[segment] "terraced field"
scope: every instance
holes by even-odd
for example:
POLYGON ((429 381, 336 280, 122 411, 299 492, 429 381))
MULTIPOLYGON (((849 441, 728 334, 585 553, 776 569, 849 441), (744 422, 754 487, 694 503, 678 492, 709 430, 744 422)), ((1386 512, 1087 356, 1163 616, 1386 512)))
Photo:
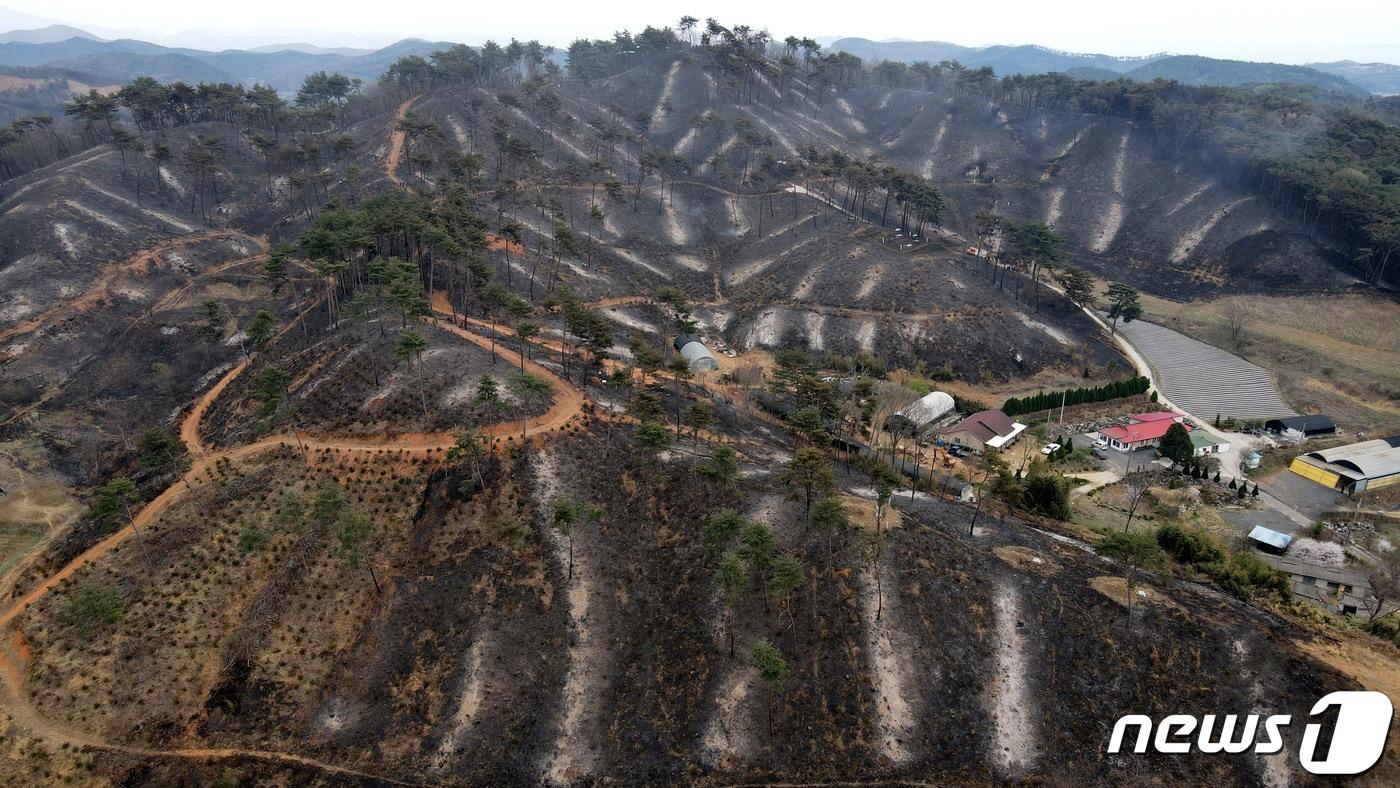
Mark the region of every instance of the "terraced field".
POLYGON ((1200 417, 1208 418, 1215 413, 1223 417, 1250 420, 1296 415, 1282 400, 1268 371, 1237 356, 1159 325, 1138 320, 1127 324, 1120 323, 1118 329, 1139 351, 1154 369, 1164 393, 1173 403, 1200 417))

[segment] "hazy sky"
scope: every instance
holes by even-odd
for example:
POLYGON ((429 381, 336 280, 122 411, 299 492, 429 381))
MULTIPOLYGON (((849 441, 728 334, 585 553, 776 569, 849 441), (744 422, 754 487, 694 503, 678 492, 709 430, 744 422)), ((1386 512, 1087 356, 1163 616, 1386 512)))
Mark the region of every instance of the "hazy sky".
POLYGON ((83 27, 138 34, 165 43, 229 47, 288 40, 287 35, 321 45, 376 46, 408 36, 478 43, 488 37, 534 39, 561 45, 578 36, 601 37, 617 29, 674 23, 683 14, 764 28, 777 35, 858 36, 874 39, 944 40, 967 45, 1034 43, 1071 51, 1131 55, 1163 51, 1245 59, 1296 62, 1339 58, 1400 60, 1400 3, 1393 0, 1341 0, 1298 2, 1291 0, 1117 0, 1072 0, 1056 3, 1039 0, 998 0, 994 2, 841 3, 806 0, 712 0, 701 2, 538 0, 527 2, 329 2, 322 0, 239 0, 235 2, 194 2, 183 0, 0 0, 6 8, 83 27))

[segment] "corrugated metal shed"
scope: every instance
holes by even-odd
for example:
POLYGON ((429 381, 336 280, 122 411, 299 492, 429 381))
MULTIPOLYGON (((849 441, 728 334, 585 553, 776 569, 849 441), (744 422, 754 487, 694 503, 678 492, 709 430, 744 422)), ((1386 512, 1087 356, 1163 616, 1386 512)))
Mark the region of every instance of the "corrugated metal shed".
POLYGON ((1306 457, 1296 457, 1290 464, 1290 470, 1294 473, 1329 488, 1337 488, 1341 486, 1341 479, 1340 474, 1325 467, 1325 463, 1310 460, 1306 457))
POLYGON ((673 341, 673 345, 678 352, 686 345, 692 343, 702 343, 702 339, 699 335, 691 334, 680 334, 673 341))
POLYGON ((1264 549, 1281 554, 1286 551, 1293 538, 1291 535, 1281 533, 1262 526, 1254 526, 1249 535, 1249 539, 1261 545, 1264 549))
POLYGON ((1337 477, 1336 486, 1351 494, 1400 483, 1400 446, 1393 445, 1391 439, 1374 439, 1353 444, 1309 452, 1296 458, 1293 463, 1294 471, 1313 479, 1301 466, 1310 466, 1324 471, 1337 477))

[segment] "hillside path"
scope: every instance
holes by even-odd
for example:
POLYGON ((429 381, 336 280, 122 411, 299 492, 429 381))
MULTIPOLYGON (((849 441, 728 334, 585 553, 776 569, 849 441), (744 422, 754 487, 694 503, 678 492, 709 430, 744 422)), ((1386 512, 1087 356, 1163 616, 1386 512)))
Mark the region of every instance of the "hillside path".
MULTIPOLYGON (((197 243, 214 240, 231 239, 250 241, 263 250, 267 245, 266 239, 235 230, 210 230, 168 240, 139 251, 125 259, 103 267, 84 291, 72 298, 68 298, 36 315, 0 331, 0 343, 33 332, 61 318, 84 312, 97 305, 110 294, 110 289, 119 277, 128 273, 142 273, 158 265, 164 254, 186 248, 197 243)), ((226 262, 215 268, 222 270, 248 262, 254 255, 226 262)))
MULTIPOLYGON (((371 452, 385 450, 415 454, 433 454, 453 447, 456 433, 418 433, 372 438, 311 437, 299 432, 276 435, 230 449, 214 450, 207 446, 200 435, 200 424, 215 400, 250 366, 252 356, 233 367, 195 403, 181 423, 180 432, 192 458, 186 473, 143 507, 128 524, 83 552, 0 612, 0 628, 10 625, 28 608, 87 565, 106 555, 170 508, 202 475, 220 461, 244 458, 275 447, 297 447, 305 453, 320 450, 371 452)), ((0 678, 8 710, 29 730, 48 739, 77 746, 151 757, 174 757, 201 760, 249 759, 313 768, 333 775, 405 785, 419 784, 368 773, 289 753, 229 748, 159 750, 121 745, 67 729, 41 716, 29 703, 24 673, 25 649, 0 643, 0 678)), ((586 401, 580 389, 541 365, 496 342, 496 351, 502 360, 550 383, 555 399, 547 412, 526 422, 504 422, 481 428, 478 433, 492 439, 553 432, 567 427, 583 410, 586 401)), ((484 348, 492 346, 491 340, 452 323, 451 314, 442 314, 446 321, 428 320, 456 336, 484 348)), ((10 629, 12 643, 23 644, 23 635, 17 627, 10 629)))
POLYGON ((403 120, 412 105, 420 96, 415 95, 403 101, 396 111, 390 137, 390 147, 385 160, 385 175, 396 186, 405 190, 411 191, 411 187, 406 184, 398 174, 406 139, 406 133, 398 127, 399 122, 403 120))

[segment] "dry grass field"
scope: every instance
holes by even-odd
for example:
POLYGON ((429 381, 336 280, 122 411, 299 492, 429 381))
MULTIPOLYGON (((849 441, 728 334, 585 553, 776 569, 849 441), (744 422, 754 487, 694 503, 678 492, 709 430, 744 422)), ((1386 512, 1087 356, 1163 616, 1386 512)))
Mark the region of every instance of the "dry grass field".
POLYGON ((1179 303, 1144 295, 1145 318, 1241 355, 1273 372, 1287 402, 1301 412, 1323 412, 1332 415, 1343 431, 1376 434, 1400 432, 1400 304, 1385 296, 1371 294, 1317 295, 1293 296, 1248 296, 1179 303))
POLYGON ((44 534, 44 529, 38 526, 9 523, 0 523, 0 576, 8 571, 39 539, 44 534))

